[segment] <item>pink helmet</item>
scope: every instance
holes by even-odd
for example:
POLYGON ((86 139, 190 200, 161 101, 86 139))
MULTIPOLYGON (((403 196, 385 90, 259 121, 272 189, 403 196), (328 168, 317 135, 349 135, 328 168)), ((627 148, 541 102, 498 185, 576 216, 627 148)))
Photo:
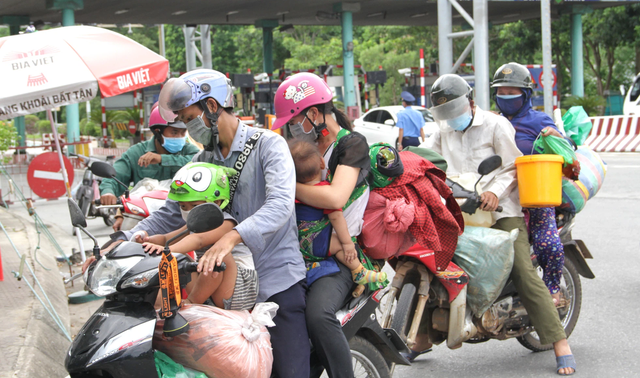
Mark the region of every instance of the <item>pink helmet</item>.
POLYGON ((148 123, 150 128, 154 126, 166 126, 168 122, 164 120, 160 114, 160 113, 158 106, 154 107, 150 114, 148 123))
POLYGON ((299 114, 304 110, 314 105, 324 104, 329 102, 333 99, 332 91, 325 81, 316 75, 311 73, 298 73, 286 79, 278 88, 276 92, 274 101, 276 118, 272 129, 277 129, 285 125, 293 117, 299 114))

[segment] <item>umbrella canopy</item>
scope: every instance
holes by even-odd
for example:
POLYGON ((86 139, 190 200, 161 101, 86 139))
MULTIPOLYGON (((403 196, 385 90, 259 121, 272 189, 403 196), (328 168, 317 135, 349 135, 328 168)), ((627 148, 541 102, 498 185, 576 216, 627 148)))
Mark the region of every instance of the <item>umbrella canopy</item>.
POLYGON ((127 37, 109 30, 90 26, 71 26, 32 33, 0 38, 0 120, 12 118, 75 103, 88 101, 97 95, 98 87, 105 98, 163 82, 167 79, 169 63, 166 59, 127 37))

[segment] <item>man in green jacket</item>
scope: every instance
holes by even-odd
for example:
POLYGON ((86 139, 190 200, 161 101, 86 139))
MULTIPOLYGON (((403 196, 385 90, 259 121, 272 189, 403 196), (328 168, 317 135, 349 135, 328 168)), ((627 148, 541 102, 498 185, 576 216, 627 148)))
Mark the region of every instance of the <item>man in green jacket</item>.
MULTIPOLYGON (((156 179, 160 181, 173 178, 177 171, 192 160, 193 156, 201 150, 194 145, 186 142, 186 125, 181 122, 166 123, 159 115, 157 107, 150 115, 150 123, 155 122, 149 127, 154 135, 150 140, 136 144, 126 151, 114 164, 116 172, 116 178, 126 184, 135 184, 145 178, 156 179)), ((112 179, 103 179, 100 185, 101 205, 115 205, 118 197, 124 193, 125 188, 112 179)))

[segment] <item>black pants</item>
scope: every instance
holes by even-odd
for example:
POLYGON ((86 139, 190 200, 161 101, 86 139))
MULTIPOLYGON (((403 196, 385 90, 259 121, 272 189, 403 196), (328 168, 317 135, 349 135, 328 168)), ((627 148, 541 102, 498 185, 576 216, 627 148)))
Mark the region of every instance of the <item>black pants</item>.
POLYGON ((307 378, 310 374, 310 347, 307 329, 305 322, 305 311, 306 283, 304 279, 288 289, 272 296, 266 301, 274 302, 280 306, 273 320, 276 326, 267 328, 270 334, 273 354, 274 359, 272 377, 283 378, 307 378))
POLYGON ((417 147, 421 144, 420 143, 419 137, 403 137, 402 140, 402 144, 403 148, 404 148, 408 146, 413 146, 417 147))
POLYGON ((349 345, 335 314, 343 305, 355 286, 349 269, 339 263, 340 270, 338 274, 323 277, 315 281, 308 290, 307 298, 306 319, 310 338, 318 357, 325 368, 330 378, 353 378, 354 375, 349 345))

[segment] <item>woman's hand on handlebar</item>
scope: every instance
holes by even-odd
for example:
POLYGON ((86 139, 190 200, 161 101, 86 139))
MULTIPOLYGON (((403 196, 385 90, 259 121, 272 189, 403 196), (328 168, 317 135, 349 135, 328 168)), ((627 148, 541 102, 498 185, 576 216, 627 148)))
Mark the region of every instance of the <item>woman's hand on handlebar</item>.
POLYGON ((163 252, 164 248, 163 246, 147 242, 143 244, 144 250, 151 255, 155 254, 159 255, 163 252))
POLYGON ((142 243, 149 242, 150 237, 149 237, 147 232, 142 230, 138 231, 137 231, 131 236, 131 241, 138 243, 142 243))
POLYGON ((495 211, 498 207, 499 203, 499 199, 497 197, 494 193, 488 191, 481 194, 481 202, 480 209, 486 211, 491 212, 495 211))

